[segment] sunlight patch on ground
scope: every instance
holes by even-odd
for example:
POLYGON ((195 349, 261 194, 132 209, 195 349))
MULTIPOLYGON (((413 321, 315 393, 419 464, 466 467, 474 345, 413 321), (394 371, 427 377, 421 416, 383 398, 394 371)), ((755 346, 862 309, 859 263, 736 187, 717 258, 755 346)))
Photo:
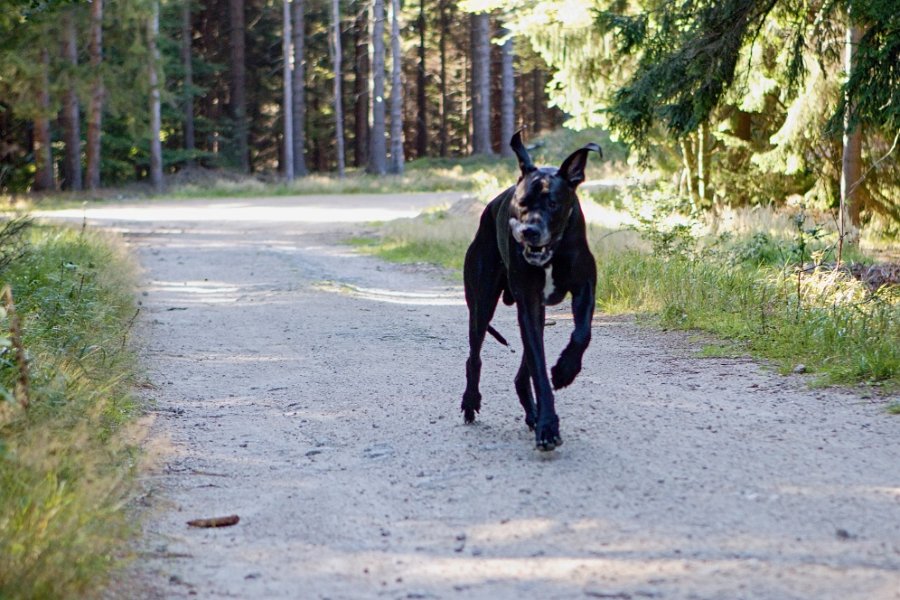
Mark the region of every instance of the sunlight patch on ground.
POLYGON ((464 299, 459 291, 427 291, 409 292, 376 288, 368 288, 345 283, 331 282, 320 282, 313 287, 320 291, 335 293, 348 294, 354 297, 362 299, 388 303, 423 306, 460 306, 465 304, 464 299))

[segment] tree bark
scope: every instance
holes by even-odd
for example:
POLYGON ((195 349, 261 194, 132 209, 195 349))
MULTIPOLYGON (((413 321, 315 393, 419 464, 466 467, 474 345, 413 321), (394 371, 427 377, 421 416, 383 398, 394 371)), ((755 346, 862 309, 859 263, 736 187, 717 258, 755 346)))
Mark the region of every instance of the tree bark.
POLYGON ((533 135, 538 135, 543 129, 543 116, 545 108, 544 99, 545 89, 545 78, 543 70, 539 68, 532 72, 533 79, 532 80, 532 119, 533 135))
POLYGON ((148 25, 149 82, 150 86, 150 170, 149 175, 152 187, 157 191, 161 190, 163 185, 162 172, 162 156, 160 136, 161 126, 161 107, 159 77, 158 71, 160 63, 160 57, 157 43, 159 34, 159 5, 158 0, 153 0, 151 7, 151 14, 148 25))
POLYGON ((49 115, 50 111, 49 66, 49 53, 46 48, 42 48, 40 54, 41 60, 40 85, 38 96, 39 111, 35 119, 34 128, 34 152, 36 172, 33 190, 38 191, 54 190, 55 186, 51 150, 51 136, 49 115))
POLYGON ((700 123, 697 133, 697 194, 701 207, 706 207, 708 198, 709 173, 710 159, 711 154, 709 144, 710 142, 707 122, 700 123))
POLYGON ((369 72, 368 35, 368 10, 360 10, 355 21, 355 51, 354 74, 355 113, 354 126, 354 162, 357 167, 363 167, 367 164, 369 139, 369 103, 370 99, 368 85, 369 72))
POLYGON ((293 144, 293 167, 295 176, 306 176, 308 172, 305 155, 306 143, 306 85, 305 54, 305 6, 306 0, 293 0, 292 13, 293 22, 292 26, 293 48, 293 74, 292 78, 293 128, 292 138, 293 144))
MULTIPOLYGON (((844 121, 841 184, 841 237, 843 242, 853 243, 857 242, 857 231, 861 223, 860 217, 863 194, 861 185, 862 173, 861 143, 862 139, 860 127, 851 123, 851 115, 854 108, 851 99, 847 98, 844 116, 844 121)), ((851 8, 850 23, 847 29, 845 48, 845 75, 849 79, 855 66, 855 55, 862 33, 858 26, 853 23, 852 6, 851 8)))
POLYGON ((86 183, 88 188, 92 190, 99 188, 100 181, 101 142, 103 101, 105 93, 101 71, 102 59, 102 38, 103 0, 92 0, 91 4, 90 27, 90 63, 93 76, 90 102, 89 102, 86 151, 86 183))
MULTIPOLYGON (((505 157, 512 157, 514 153, 509 143, 515 131, 515 89, 513 40, 510 36, 502 46, 501 81, 501 127, 500 138, 501 155, 505 157)), ((505 35, 509 34, 508 30, 504 30, 505 35)))
POLYGON ((401 79, 401 68, 402 58, 400 50, 399 5, 399 0, 391 0, 392 25, 391 38, 392 77, 391 90, 391 155, 390 172, 396 174, 402 174, 404 170, 403 127, 403 89, 401 79))
POLYGON ((282 113, 283 135, 283 153, 282 166, 286 180, 290 182, 294 179, 293 136, 293 105, 292 94, 293 90, 291 64, 292 33, 291 28, 291 13, 290 0, 283 0, 282 12, 283 28, 282 36, 283 56, 283 108, 282 113))
POLYGON ((416 141, 417 157, 423 157, 427 155, 428 149, 427 106, 426 81, 426 52, 425 39, 426 33, 425 0, 420 0, 417 27, 419 34, 419 39, 417 75, 417 104, 418 112, 416 124, 417 128, 416 134, 416 141))
POLYGON ((446 157, 448 153, 449 132, 448 131, 448 113, 450 109, 447 80, 447 58, 446 53, 447 38, 449 34, 448 29, 449 25, 447 11, 447 0, 439 0, 440 37, 439 41, 440 63, 440 119, 439 142, 439 152, 441 157, 446 157))
POLYGON ((372 69, 372 90, 373 100, 368 172, 375 174, 382 175, 387 172, 386 161, 384 86, 385 62, 384 29, 384 0, 373 0, 372 46, 373 50, 372 69))
POLYGON ((63 137, 65 148, 63 163, 63 177, 62 188, 70 190, 82 190, 83 184, 81 166, 79 103, 75 88, 75 75, 74 70, 78 64, 77 33, 74 18, 74 7, 64 11, 62 15, 62 53, 64 61, 72 70, 68 76, 63 94, 62 107, 60 118, 63 131, 63 137))
POLYGON ((233 136, 235 144, 235 165, 240 171, 245 173, 250 171, 248 136, 246 91, 246 62, 245 58, 246 50, 244 4, 244 0, 229 0, 230 24, 231 28, 229 37, 231 69, 230 109, 234 127, 233 136))
POLYGON ((333 37, 332 46, 334 74, 334 106, 336 133, 336 144, 338 176, 343 178, 345 173, 343 108, 342 89, 342 69, 341 64, 342 58, 340 18, 339 0, 332 0, 333 37))
MULTIPOLYGON (((184 149, 192 153, 195 149, 195 137, 194 114, 192 56, 192 19, 191 0, 184 0, 182 8, 181 57, 184 73, 183 102, 183 121, 184 149)), ((189 158, 188 164, 193 164, 193 158, 189 158)))
POLYGON ((472 153, 476 155, 488 155, 492 154, 490 119, 491 104, 490 99, 490 15, 486 13, 471 14, 472 40, 472 101, 473 123, 473 146, 472 153))

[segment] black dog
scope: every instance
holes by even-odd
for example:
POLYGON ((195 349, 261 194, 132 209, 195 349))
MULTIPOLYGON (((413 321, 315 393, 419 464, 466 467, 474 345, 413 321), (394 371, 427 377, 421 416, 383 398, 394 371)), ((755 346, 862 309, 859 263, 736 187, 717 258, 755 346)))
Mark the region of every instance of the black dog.
POLYGON ((526 424, 535 431, 537 449, 548 451, 562 444, 552 389, 567 387, 581 370, 583 355, 590 342, 595 299, 596 265, 587 243, 585 219, 575 192, 582 180, 589 150, 602 154, 599 145, 589 144, 571 154, 559 168, 535 167, 517 131, 510 143, 518 159, 521 173, 517 184, 503 192, 489 203, 482 215, 477 233, 465 256, 464 271, 465 295, 469 311, 469 334, 470 354, 466 364, 467 383, 461 406, 466 424, 473 422, 481 407, 479 384, 481 368, 480 351, 487 331, 504 344, 503 338, 489 325, 501 294, 506 305, 516 304, 525 355, 514 381, 517 394, 524 409, 526 424), (571 292, 574 327, 570 340, 548 378, 543 336, 546 306, 560 303, 571 292))

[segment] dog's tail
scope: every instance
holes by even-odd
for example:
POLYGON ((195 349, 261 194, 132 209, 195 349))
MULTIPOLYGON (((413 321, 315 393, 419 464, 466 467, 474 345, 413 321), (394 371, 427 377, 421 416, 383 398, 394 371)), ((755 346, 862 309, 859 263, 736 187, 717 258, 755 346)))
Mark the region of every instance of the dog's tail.
POLYGON ((506 339, 495 329, 491 325, 487 325, 487 330, 498 342, 509 349, 513 354, 515 351, 510 345, 506 339))

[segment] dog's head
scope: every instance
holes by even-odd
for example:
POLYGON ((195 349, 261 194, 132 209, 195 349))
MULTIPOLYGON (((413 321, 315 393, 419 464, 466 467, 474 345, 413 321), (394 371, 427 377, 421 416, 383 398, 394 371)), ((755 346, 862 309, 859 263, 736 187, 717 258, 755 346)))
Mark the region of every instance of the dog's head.
POLYGON ((516 132, 509 143, 518 158, 521 174, 515 188, 509 211, 509 227, 516 242, 522 246, 522 255, 530 265, 542 267, 548 263, 561 239, 577 202, 576 189, 583 181, 588 152, 595 151, 602 156, 601 148, 596 144, 590 143, 568 156, 559 168, 547 167, 536 168, 521 139, 520 132, 516 132))

